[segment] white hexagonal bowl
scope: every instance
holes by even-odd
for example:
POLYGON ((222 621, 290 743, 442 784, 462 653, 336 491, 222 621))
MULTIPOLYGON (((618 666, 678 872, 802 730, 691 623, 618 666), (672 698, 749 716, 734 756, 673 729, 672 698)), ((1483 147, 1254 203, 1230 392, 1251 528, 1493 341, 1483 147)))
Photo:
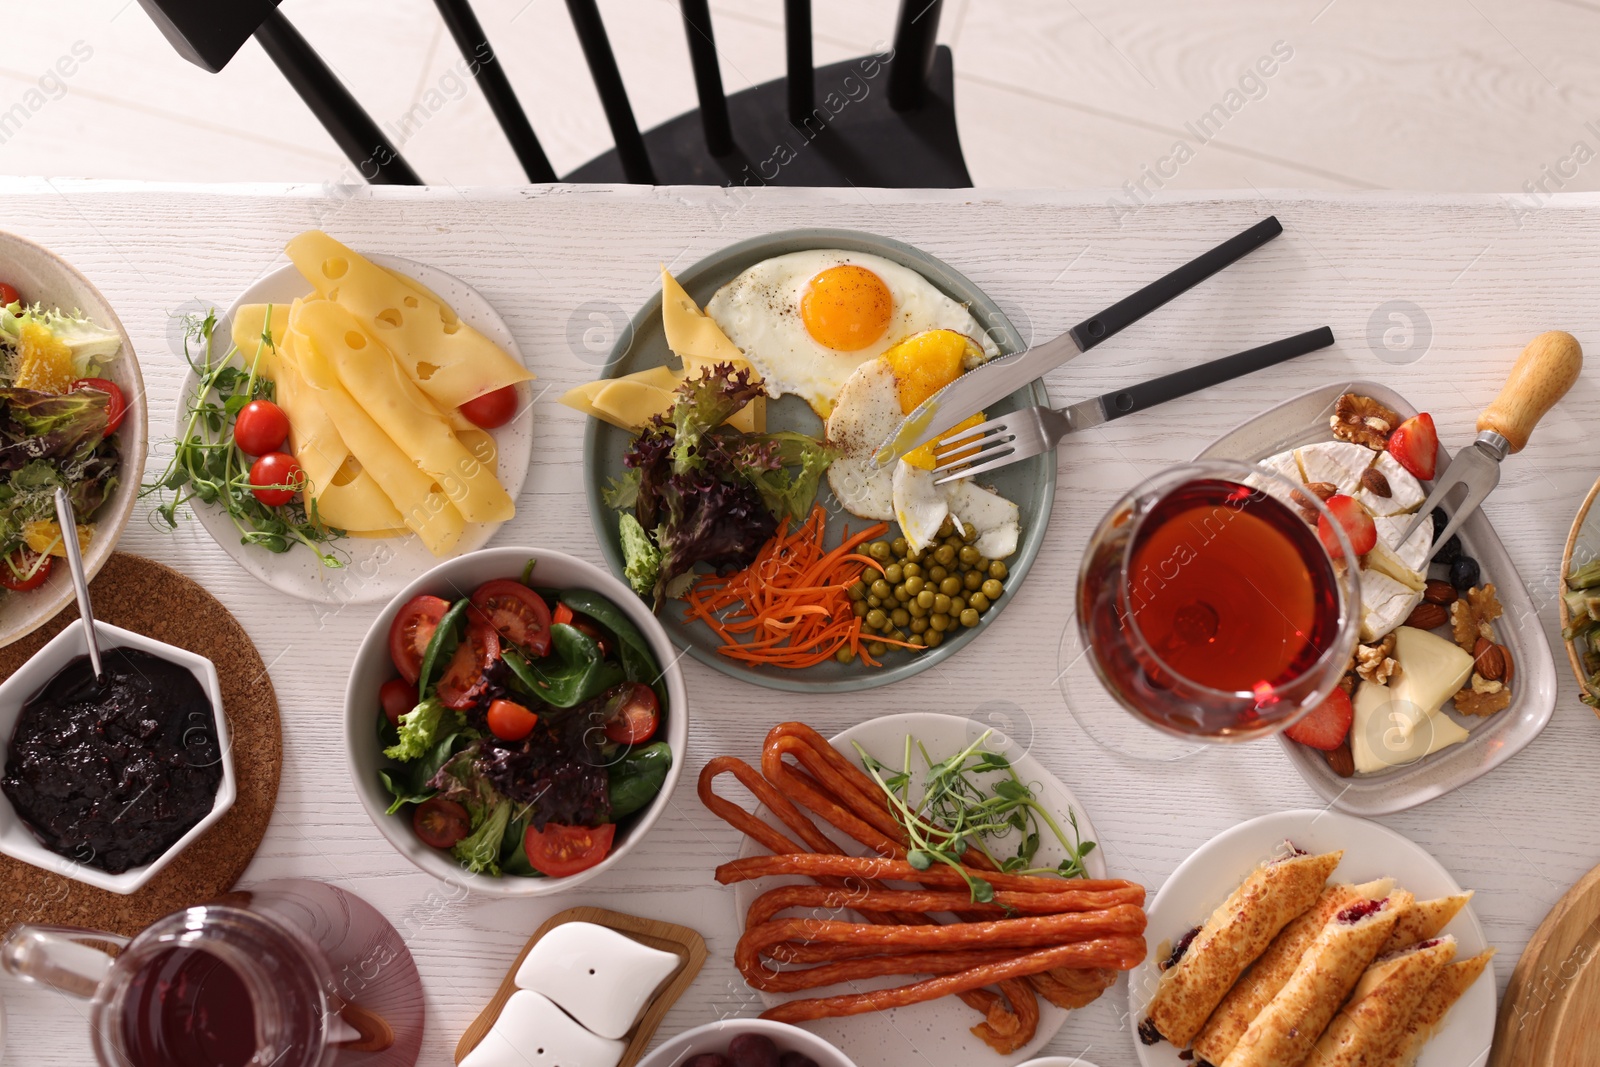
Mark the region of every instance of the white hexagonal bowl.
MULTIPOLYGON (((217 671, 210 660, 189 651, 96 620, 96 631, 101 650, 120 647, 139 650, 186 667, 200 684, 211 703, 222 760, 223 775, 210 812, 154 861, 115 875, 70 859, 45 848, 6 798, 0 795, 0 854, 107 891, 125 895, 136 892, 224 815, 236 800, 237 786, 231 752, 231 739, 224 711, 217 671)), ((47 643, 0 686, 0 765, 8 761, 10 742, 24 705, 72 660, 88 654, 83 621, 78 618, 47 643)))

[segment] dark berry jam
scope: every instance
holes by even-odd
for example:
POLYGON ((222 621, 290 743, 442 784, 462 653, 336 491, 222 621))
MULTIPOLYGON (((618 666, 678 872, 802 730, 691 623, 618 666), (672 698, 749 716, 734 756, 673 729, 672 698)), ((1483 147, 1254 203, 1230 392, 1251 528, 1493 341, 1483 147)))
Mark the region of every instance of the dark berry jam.
POLYGON ((1183 935, 1174 945, 1168 957, 1161 965, 1160 970, 1169 969, 1179 963, 1202 928, 1201 926, 1195 926, 1183 935))
POLYGON ((1157 1044, 1164 1039, 1151 1019, 1147 1018, 1138 1025, 1138 1034, 1142 1043, 1148 1046, 1157 1044))
POLYGON ((1383 909, 1386 905, 1387 900, 1367 900, 1351 905, 1337 914, 1337 921, 1346 924, 1353 924, 1383 909))

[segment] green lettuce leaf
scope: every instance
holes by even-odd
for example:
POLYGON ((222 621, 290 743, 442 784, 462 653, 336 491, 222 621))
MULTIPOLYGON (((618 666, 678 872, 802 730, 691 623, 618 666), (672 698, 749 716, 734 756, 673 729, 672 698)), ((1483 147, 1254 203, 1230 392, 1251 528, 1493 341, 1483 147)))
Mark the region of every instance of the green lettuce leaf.
POLYGON ((619 534, 625 562, 625 576, 632 588, 642 596, 652 597, 660 570, 662 553, 632 513, 624 512, 619 516, 619 534))
POLYGON ((461 731, 466 724, 460 712, 448 708, 435 697, 429 697, 400 718, 398 743, 384 750, 385 757, 401 762, 421 759, 452 734, 461 731))
POLYGON ((452 849, 452 855, 472 874, 487 874, 498 878, 500 874, 499 858, 503 841, 512 810, 512 803, 502 797, 493 807, 471 835, 457 843, 452 849))

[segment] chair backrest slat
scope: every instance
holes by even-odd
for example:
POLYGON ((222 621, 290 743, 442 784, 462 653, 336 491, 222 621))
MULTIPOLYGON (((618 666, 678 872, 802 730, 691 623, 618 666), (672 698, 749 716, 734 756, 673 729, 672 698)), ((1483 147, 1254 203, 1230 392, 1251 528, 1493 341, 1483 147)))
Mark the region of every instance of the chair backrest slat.
POLYGON ((567 0, 567 5, 603 106, 625 177, 630 183, 655 184, 654 175, 641 134, 634 116, 595 0, 567 0))
POLYGON ((812 117, 815 104, 811 8, 809 0, 784 0, 787 67, 787 97, 790 124, 803 129, 806 120, 812 117))
POLYGON ((439 12, 456 43, 470 72, 483 92, 506 137, 530 181, 538 183, 555 182, 557 177, 511 85, 503 67, 468 0, 434 0, 439 12))
POLYGON ((254 33, 267 53, 366 180, 374 184, 421 185, 421 180, 331 70, 277 8, 268 13, 254 33))
POLYGON ((942 0, 901 0, 894 41, 894 53, 888 83, 888 97, 891 107, 897 110, 916 110, 925 102, 929 74, 935 53, 942 0))
POLYGON ((733 151, 733 142, 727 101, 721 78, 711 21, 708 0, 680 0, 708 152, 713 156, 721 156, 733 151))

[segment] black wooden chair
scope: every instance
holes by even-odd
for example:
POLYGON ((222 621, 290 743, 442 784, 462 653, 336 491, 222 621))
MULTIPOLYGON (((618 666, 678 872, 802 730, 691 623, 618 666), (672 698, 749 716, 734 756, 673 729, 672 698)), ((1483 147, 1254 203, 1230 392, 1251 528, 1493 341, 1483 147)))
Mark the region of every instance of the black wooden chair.
MULTIPOLYGON (((707 0, 680 0, 700 108, 640 133, 595 0, 566 0, 616 146, 558 180, 576 182, 800 186, 967 187, 972 184, 960 148, 953 103, 953 70, 950 50, 935 43, 942 0, 901 0, 891 52, 814 68, 810 0, 784 0, 787 76, 728 96, 723 91, 707 0)), ((142 0, 141 5, 181 55, 213 73, 221 70, 251 36, 256 38, 366 181, 385 184, 422 184, 419 177, 346 88, 277 8, 277 0, 142 0)), ((467 0, 434 1, 530 181, 558 181, 488 38, 467 0)))

